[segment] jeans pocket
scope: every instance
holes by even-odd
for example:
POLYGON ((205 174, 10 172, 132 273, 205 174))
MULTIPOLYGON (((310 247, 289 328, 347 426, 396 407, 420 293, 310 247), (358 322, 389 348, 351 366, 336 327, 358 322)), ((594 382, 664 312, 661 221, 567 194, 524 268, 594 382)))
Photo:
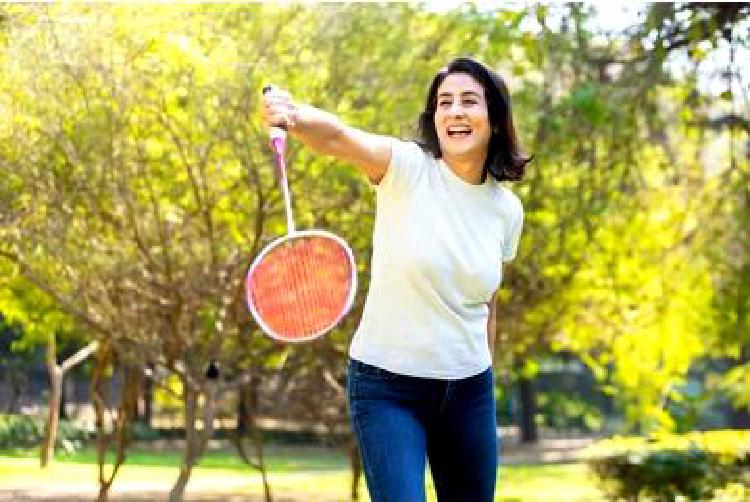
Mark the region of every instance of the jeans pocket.
POLYGON ((350 402, 365 399, 376 399, 384 395, 389 395, 392 390, 392 384, 401 376, 381 368, 363 363, 355 360, 351 360, 349 365, 348 382, 348 390, 350 402))

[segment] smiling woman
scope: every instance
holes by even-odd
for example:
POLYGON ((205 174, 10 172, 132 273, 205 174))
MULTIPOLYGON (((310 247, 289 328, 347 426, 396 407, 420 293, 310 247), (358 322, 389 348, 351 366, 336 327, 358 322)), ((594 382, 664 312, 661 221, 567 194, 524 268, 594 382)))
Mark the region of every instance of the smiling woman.
POLYGON ((435 126, 442 156, 444 160, 458 176, 472 184, 478 184, 483 181, 484 168, 483 164, 487 156, 490 137, 490 123, 483 88, 471 75, 463 73, 454 73, 446 76, 437 91, 437 105, 434 115, 435 126))
POLYGON ((348 391, 352 424, 360 447, 366 479, 372 502, 424 501, 424 470, 428 458, 438 500, 492 501, 494 497, 497 465, 497 444, 492 357, 495 334, 495 298, 502 279, 502 264, 514 258, 521 231, 523 211, 520 201, 501 181, 521 179, 529 158, 519 153, 507 89, 501 78, 478 61, 460 57, 434 75, 419 122, 420 140, 408 141, 367 133, 342 123, 337 117, 312 107, 295 103, 287 92, 276 92, 264 97, 264 120, 268 126, 284 126, 290 135, 316 151, 335 156, 358 167, 374 185, 377 195, 370 287, 359 327, 351 342, 348 391))
MULTIPOLYGON (((466 119, 489 126, 486 141, 486 154, 482 159, 482 180, 490 172, 498 181, 509 180, 520 180, 523 176, 525 166, 531 159, 520 152, 512 116, 510 97, 505 82, 499 75, 473 60, 466 58, 458 58, 437 73, 429 91, 426 106, 419 119, 419 129, 422 147, 432 153, 436 158, 449 157, 452 152, 443 150, 452 146, 446 140, 447 132, 442 125, 459 125, 464 115, 466 119)), ((477 131, 480 135, 485 131, 477 131)))

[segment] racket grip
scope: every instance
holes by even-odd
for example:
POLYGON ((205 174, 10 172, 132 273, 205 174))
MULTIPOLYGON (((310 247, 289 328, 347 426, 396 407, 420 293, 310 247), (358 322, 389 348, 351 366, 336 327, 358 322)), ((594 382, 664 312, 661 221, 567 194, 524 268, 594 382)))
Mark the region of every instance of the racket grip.
MULTIPOLYGON (((277 155, 283 156, 285 154, 287 134, 286 130, 284 126, 271 126, 269 130, 269 138, 271 147, 277 155)), ((265 95, 276 90, 276 87, 269 85, 263 87, 262 93, 265 95)))

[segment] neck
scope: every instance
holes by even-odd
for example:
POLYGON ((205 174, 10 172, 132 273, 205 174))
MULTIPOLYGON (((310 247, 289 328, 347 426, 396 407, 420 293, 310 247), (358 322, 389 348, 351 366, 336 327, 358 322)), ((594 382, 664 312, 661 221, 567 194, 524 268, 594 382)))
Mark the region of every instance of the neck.
POLYGON ((478 159, 457 158, 449 155, 444 155, 443 159, 446 165, 459 177, 468 183, 478 185, 483 183, 484 179, 483 173, 484 169, 484 158, 478 159))

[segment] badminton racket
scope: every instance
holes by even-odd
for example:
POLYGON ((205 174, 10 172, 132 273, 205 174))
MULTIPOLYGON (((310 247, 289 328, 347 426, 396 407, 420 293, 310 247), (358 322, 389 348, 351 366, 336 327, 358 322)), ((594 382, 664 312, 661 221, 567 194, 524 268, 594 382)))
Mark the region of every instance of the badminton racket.
MULTIPOLYGON (((325 335, 347 314, 353 302, 356 290, 356 265, 352 251, 343 239, 329 232, 316 229, 297 231, 294 223, 291 198, 286 171, 286 131, 280 127, 271 127, 269 132, 270 146, 273 151, 285 208, 287 233, 268 244, 259 254, 248 269, 245 284, 247 305, 258 325, 271 338, 286 342, 299 342, 311 340, 325 335)), ((274 91, 270 86, 263 89, 263 94, 274 91)))

